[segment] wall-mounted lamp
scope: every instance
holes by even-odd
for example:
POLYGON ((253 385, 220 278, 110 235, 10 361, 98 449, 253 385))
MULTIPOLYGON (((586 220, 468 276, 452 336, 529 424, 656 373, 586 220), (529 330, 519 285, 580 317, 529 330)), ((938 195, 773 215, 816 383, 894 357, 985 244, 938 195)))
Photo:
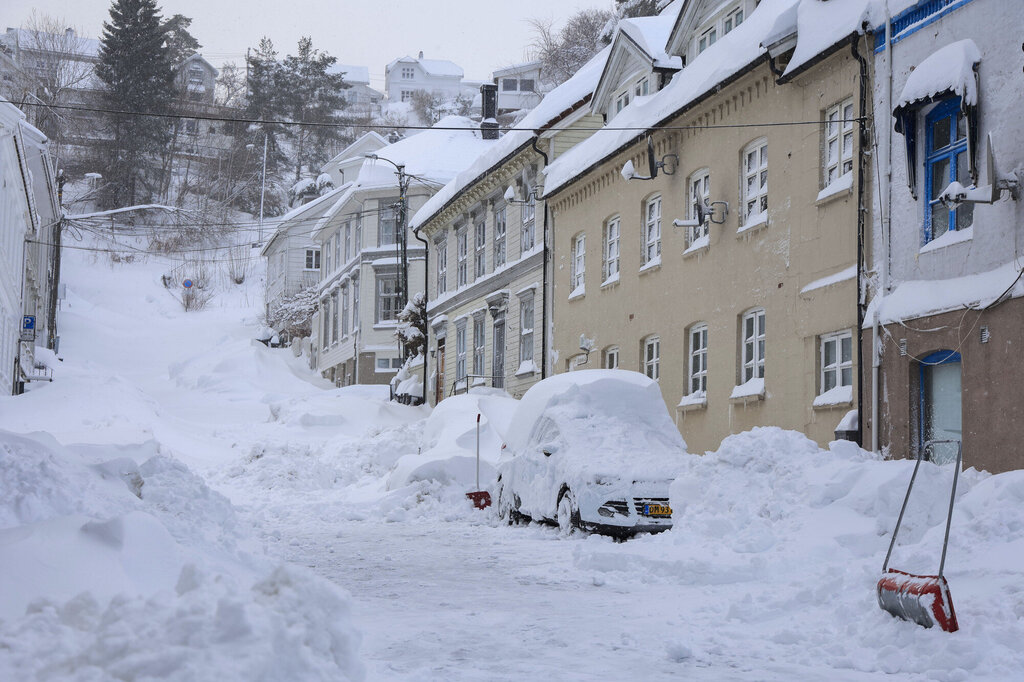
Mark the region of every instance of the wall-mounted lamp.
POLYGON ((514 204, 532 204, 536 202, 537 198, 538 188, 536 187, 530 188, 528 194, 524 199, 517 199, 516 190, 510 185, 506 190, 503 196, 507 203, 514 204))
POLYGON ((674 154, 666 154, 659 162, 655 158, 654 146, 652 140, 648 137, 647 144, 647 151, 649 171, 649 176, 641 176, 637 174, 634 166, 631 160, 627 161, 622 168, 621 173, 625 180, 652 180, 657 177, 659 169, 666 175, 673 175, 678 165, 679 161, 678 155, 674 154))
POLYGON ((986 140, 986 163, 989 185, 978 187, 974 186, 966 187, 956 181, 949 184, 939 196, 939 201, 947 208, 954 209, 966 203, 978 203, 991 204, 996 202, 1004 191, 1009 193, 1013 200, 1017 200, 1020 195, 1021 181, 1015 176, 1002 177, 998 172, 992 147, 992 136, 990 132, 986 140))
POLYGON ((722 201, 709 202, 706 200, 701 201, 696 198, 693 205, 693 214, 697 216, 695 219, 685 220, 675 219, 672 224, 677 227, 696 227, 704 224, 708 222, 715 224, 724 224, 729 211, 729 207, 728 202, 722 201))

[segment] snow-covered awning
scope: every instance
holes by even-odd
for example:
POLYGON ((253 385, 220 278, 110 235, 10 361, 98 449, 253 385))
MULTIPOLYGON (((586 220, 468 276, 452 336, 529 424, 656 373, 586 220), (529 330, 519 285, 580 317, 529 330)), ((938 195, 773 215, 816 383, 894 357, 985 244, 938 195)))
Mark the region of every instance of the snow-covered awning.
POLYGON ((977 67, 981 60, 981 52, 972 39, 965 39, 950 44, 934 52, 919 64, 909 76, 893 111, 895 132, 904 135, 906 148, 907 178, 912 197, 917 198, 917 152, 916 133, 918 112, 923 106, 942 99, 960 96, 962 110, 966 116, 969 172, 972 181, 976 181, 978 174, 976 162, 978 83, 977 67))

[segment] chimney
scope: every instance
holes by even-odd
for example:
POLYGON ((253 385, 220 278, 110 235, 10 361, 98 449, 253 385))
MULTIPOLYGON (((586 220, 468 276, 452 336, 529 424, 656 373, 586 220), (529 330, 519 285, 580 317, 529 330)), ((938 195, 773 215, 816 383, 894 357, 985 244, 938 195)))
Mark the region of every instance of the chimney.
POLYGON ((494 140, 498 139, 498 124, 496 119, 497 109, 497 85, 493 84, 484 84, 480 86, 480 90, 482 97, 482 119, 481 124, 482 138, 486 140, 494 140))
POLYGON ((421 49, 418 54, 418 59, 420 60, 424 59, 424 53, 421 49))

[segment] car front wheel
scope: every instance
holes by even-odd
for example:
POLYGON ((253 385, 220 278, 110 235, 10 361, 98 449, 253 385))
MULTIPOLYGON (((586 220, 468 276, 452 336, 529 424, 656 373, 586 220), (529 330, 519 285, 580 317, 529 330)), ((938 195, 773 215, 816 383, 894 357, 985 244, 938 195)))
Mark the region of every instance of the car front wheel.
POLYGON ((509 525, 516 525, 521 521, 521 516, 517 508, 514 497, 507 489, 499 478, 498 485, 498 517, 509 525))
POLYGON ((566 489, 559 500, 557 508, 557 519, 560 532, 563 536, 568 536, 571 532, 580 528, 580 517, 578 508, 572 491, 566 489))

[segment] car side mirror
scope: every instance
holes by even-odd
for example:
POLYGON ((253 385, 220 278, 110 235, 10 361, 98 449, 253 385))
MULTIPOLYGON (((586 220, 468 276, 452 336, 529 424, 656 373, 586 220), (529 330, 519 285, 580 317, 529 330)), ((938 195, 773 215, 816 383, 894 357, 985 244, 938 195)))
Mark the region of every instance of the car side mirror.
POLYGON ((542 449, 542 452, 546 457, 550 457, 552 454, 552 452, 548 449, 542 449))

